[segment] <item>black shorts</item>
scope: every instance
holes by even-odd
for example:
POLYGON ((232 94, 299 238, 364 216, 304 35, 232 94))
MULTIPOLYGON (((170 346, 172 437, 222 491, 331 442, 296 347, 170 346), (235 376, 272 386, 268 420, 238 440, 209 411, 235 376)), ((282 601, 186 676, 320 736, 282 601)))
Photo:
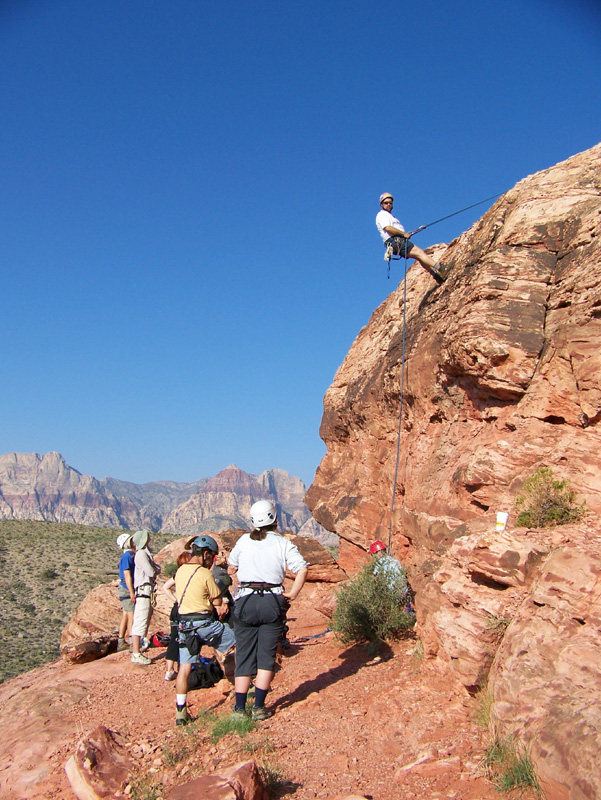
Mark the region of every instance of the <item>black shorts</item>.
POLYGON ((285 600, 281 594, 277 595, 266 591, 263 595, 256 593, 244 596, 236 600, 233 614, 236 643, 236 659, 235 676, 255 675, 258 669, 274 671, 276 653, 283 634, 285 618, 285 600))
POLYGON ((414 246, 410 240, 400 236, 394 236, 387 239, 384 243, 387 248, 390 244, 393 248, 393 254, 399 256, 407 258, 409 257, 410 253, 414 246))

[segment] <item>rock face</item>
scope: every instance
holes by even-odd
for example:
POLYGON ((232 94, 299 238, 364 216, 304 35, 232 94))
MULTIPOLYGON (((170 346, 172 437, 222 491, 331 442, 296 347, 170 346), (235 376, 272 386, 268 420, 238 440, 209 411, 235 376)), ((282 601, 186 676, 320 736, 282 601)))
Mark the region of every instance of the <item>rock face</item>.
POLYGON ((58 452, 43 455, 10 453, 0 457, 0 519, 31 519, 130 529, 134 530, 144 527, 152 531, 162 530, 176 534, 188 534, 248 526, 249 508, 255 500, 268 497, 276 503, 282 528, 317 538, 325 544, 337 544, 337 537, 316 524, 304 502, 305 486, 302 481, 282 470, 267 470, 259 476, 249 475, 232 464, 212 478, 189 483, 166 481, 153 482, 140 485, 111 478, 101 480, 81 474, 67 464, 58 452))
POLYGON ((440 289, 417 264, 359 334, 326 395, 321 433, 328 449, 305 500, 317 521, 340 536, 340 566, 356 572, 372 539, 388 540, 402 379, 404 392, 392 538, 393 552, 409 566, 416 597, 419 631, 427 653, 445 664, 470 689, 488 680, 494 700, 493 717, 501 733, 518 733, 529 746, 549 798, 601 798, 601 781, 593 769, 601 743, 601 720, 597 712, 601 681, 597 655, 601 646, 598 618, 598 556, 601 528, 594 515, 601 509, 600 431, 601 407, 601 144, 550 169, 524 179, 495 203, 479 222, 450 245, 433 248, 434 255, 453 269, 440 289), (587 505, 588 517, 562 534, 512 529, 514 501, 524 480, 540 465, 550 466, 557 478, 567 479, 587 505), (495 511, 510 511, 508 533, 495 535, 495 511), (405 362, 403 375, 403 293, 406 288, 405 362))

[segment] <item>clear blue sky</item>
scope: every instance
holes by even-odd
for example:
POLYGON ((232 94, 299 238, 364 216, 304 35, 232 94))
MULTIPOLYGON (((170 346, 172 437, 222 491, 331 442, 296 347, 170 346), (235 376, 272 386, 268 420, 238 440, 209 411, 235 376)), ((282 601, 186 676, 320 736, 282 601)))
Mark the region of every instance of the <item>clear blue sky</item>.
MULTIPOLYGON (((323 395, 358 332, 401 277, 389 281, 374 220, 382 190, 396 195, 395 212, 409 230, 514 185, 518 180, 596 144, 601 138, 601 15, 595 2, 547 0, 380 2, 325 0, 304 2, 169 0, 4 0, 0 4, 0 216, 2 384, 0 390, 0 453, 58 450, 80 472, 141 482, 160 479, 188 481, 212 475, 233 461, 249 473, 280 467, 310 483, 325 449, 318 436, 323 395)), ((416 240, 422 247, 456 237, 486 210, 486 205, 422 232, 416 240)))

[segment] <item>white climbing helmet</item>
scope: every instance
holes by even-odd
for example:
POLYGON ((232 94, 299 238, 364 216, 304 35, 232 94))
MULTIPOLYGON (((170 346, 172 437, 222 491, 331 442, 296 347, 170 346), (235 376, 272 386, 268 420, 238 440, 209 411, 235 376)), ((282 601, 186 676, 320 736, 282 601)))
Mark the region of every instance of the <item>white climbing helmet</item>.
POLYGON ((121 549, 129 549, 130 545, 130 541, 132 537, 131 533, 123 533, 118 536, 116 540, 117 546, 121 549))
POLYGON ((250 510, 250 514, 251 522, 255 529, 257 529, 271 525, 277 521, 277 512, 273 503, 269 500, 260 500, 253 504, 250 510))

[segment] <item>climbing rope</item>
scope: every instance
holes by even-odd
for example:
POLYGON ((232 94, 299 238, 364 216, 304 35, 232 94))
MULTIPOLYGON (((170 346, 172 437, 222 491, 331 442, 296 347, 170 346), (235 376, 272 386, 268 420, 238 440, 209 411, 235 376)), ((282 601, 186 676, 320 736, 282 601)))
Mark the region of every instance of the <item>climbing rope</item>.
MULTIPOLYGON (((465 207, 419 227, 409 232, 409 238, 431 226, 455 216, 477 206, 496 198, 500 197, 502 193, 498 193, 465 207)), ((392 245, 388 245, 385 252, 384 260, 388 262, 388 267, 387 278, 390 279, 390 264, 391 260, 399 260, 403 258, 403 256, 395 256, 392 245)))
POLYGON ((404 394, 405 360, 406 326, 407 285, 407 272, 408 256, 406 253, 405 258, 405 271, 403 297, 403 318, 401 368, 401 385, 397 443, 396 459, 394 476, 392 488, 392 493, 388 539, 388 553, 391 554, 392 524, 394 510, 396 489, 397 484, 400 453, 400 448, 402 425, 402 418, 404 394))
POLYGON ((438 219, 421 226, 410 232, 410 237, 424 230, 429 227, 447 219, 448 219, 493 199, 500 197, 502 192, 484 199, 438 219))
MULTIPOLYGON (((402 425, 402 419, 404 396, 405 361, 406 331, 407 280, 407 265, 409 257, 405 249, 405 271, 403 297, 403 318, 401 368, 401 386, 398 425, 395 469, 392 490, 388 538, 388 553, 391 554, 392 526, 399 466, 402 425)), ((429 227, 493 199, 500 197, 502 193, 498 193, 424 225, 410 232, 410 237, 429 227)), ((388 263, 388 278, 390 278, 390 260, 402 260, 403 256, 394 256, 392 245, 388 245, 385 252, 384 258, 388 263)))

